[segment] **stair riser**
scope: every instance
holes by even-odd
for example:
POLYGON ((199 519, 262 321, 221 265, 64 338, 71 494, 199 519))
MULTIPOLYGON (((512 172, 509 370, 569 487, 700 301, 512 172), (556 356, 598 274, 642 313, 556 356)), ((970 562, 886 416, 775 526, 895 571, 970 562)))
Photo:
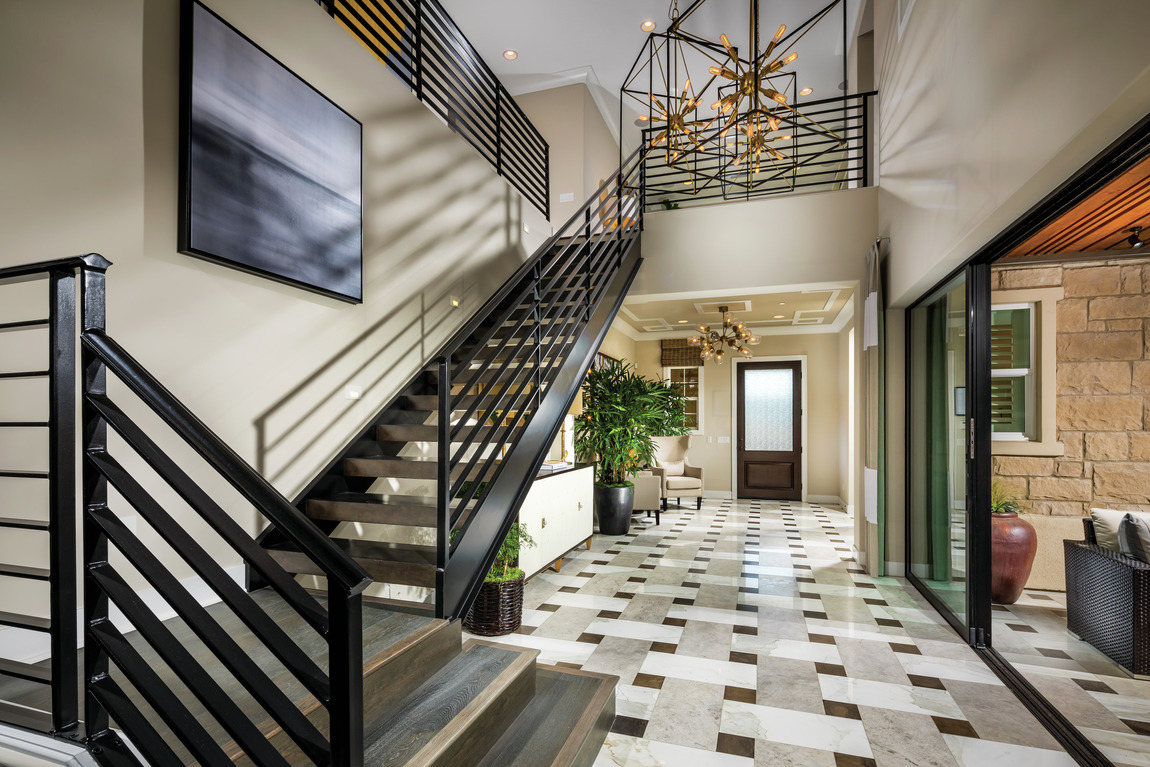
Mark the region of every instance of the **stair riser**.
MULTIPOLYGON (((438 442, 438 425, 404 425, 386 425, 378 426, 376 432, 377 440, 384 442, 438 442)), ((493 429, 489 426, 482 426, 477 430, 471 425, 466 425, 460 429, 452 443, 461 443, 465 437, 483 440, 492 433, 493 429)))
MULTIPOLYGON (((410 479, 434 481, 438 479, 438 464, 432 461, 416 462, 393 461, 385 459, 346 459, 344 472, 346 476, 360 477, 410 479)), ((456 466, 450 474, 453 480, 463 476, 466 466, 462 464, 456 466)))

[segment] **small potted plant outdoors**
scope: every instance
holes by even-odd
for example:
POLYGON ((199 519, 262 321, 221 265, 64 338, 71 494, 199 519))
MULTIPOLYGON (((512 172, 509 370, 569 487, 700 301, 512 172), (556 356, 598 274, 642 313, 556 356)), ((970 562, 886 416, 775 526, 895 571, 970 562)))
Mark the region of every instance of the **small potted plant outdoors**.
POLYGON ((653 459, 652 427, 664 410, 664 396, 651 388, 649 381, 634 371, 634 366, 623 361, 613 361, 602 368, 589 370, 583 386, 583 411, 576 420, 576 452, 586 460, 595 460, 596 478, 594 489, 594 504, 601 534, 615 536, 628 533, 634 501, 634 487, 629 478, 653 459))
POLYGON ((1016 497, 999 481, 993 481, 991 487, 991 538, 992 568, 991 598, 994 603, 1006 605, 1013 604, 1019 599, 1030 574, 1037 549, 1037 535, 1033 526, 1027 521, 1019 517, 1019 508, 1016 497))
POLYGON ((516 522, 511 527, 496 555, 495 560, 480 589, 479 594, 462 624, 470 633, 486 636, 502 636, 513 632, 521 626, 524 583, 524 572, 516 565, 520 549, 534 547, 535 543, 524 526, 516 522))

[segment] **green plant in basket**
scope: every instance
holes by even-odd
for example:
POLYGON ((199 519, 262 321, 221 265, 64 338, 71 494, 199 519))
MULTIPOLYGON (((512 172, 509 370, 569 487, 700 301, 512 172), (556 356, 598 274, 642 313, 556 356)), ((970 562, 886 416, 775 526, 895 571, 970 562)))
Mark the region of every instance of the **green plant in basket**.
POLYGON ((485 578, 485 582, 494 583, 513 581, 523 576, 523 571, 516 564, 521 548, 530 548, 536 545, 534 540, 521 523, 516 522, 512 525, 499 550, 491 569, 485 578))

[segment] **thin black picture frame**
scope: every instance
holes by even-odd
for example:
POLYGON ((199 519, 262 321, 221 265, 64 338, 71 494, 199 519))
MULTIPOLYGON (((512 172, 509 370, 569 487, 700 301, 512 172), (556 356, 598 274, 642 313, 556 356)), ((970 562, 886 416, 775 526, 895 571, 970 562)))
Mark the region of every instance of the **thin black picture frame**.
POLYGON ((199 0, 181 0, 180 50, 179 180, 179 200, 177 246, 178 252, 350 303, 359 304, 363 299, 363 147, 361 122, 199 0), (205 224, 194 216, 193 205, 195 186, 200 181, 192 164, 193 130, 193 97, 195 50, 195 13, 198 6, 254 50, 282 69, 287 82, 295 82, 315 95, 355 126, 358 136, 355 159, 358 164, 354 238, 356 242, 354 248, 342 251, 345 258, 354 252, 354 274, 352 280, 345 280, 349 289, 342 289, 304 279, 299 273, 292 274, 290 257, 283 257, 285 268, 279 271, 237 258, 234 254, 224 254, 201 247, 197 229, 205 224))

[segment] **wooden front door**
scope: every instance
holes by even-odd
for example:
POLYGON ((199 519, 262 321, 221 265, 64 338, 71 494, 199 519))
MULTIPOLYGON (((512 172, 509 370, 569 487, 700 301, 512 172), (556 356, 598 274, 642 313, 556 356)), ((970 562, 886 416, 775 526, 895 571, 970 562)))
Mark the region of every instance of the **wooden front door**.
POLYGON ((737 383, 737 497, 785 500, 802 500, 801 362, 746 362, 738 366, 737 383))

